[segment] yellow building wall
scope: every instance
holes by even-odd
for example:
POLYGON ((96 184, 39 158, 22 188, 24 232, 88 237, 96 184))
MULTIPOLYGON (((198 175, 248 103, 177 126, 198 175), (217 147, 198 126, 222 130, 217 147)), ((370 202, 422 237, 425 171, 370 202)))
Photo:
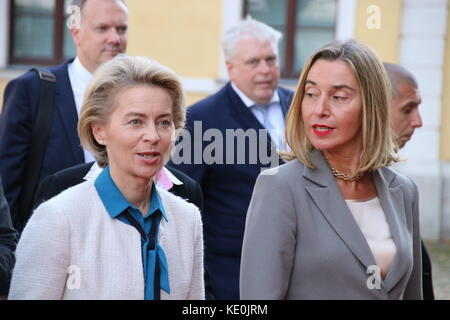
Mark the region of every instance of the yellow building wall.
MULTIPOLYGON (((219 74, 219 63, 221 46, 222 6, 222 0, 163 0, 128 0, 127 4, 129 8, 129 36, 127 54, 132 55, 141 55, 150 57, 171 68, 179 75, 183 77, 216 79, 219 74)), ((207 96, 207 94, 201 94, 186 92, 186 104, 189 105, 207 96)))
MULTIPOLYGON (((201 100, 207 96, 207 94, 187 93, 186 95, 185 104, 188 106, 200 100, 201 100)), ((4 90, 7 84, 11 79, 0 79, 0 112, 1 112, 3 104, 3 96, 4 90)))
MULTIPOLYGON (((445 47, 444 68, 443 91, 441 108, 440 141, 440 160, 450 161, 450 127, 448 124, 450 117, 450 24, 447 19, 446 43, 445 47)), ((448 8, 448 14, 450 14, 450 5, 448 8)))
POLYGON ((399 44, 401 29, 401 23, 403 4, 403 0, 357 0, 357 6, 355 24, 355 38, 365 43, 374 50, 384 62, 398 63, 399 59, 399 44), (379 13, 379 26, 377 23, 377 13, 379 13))
POLYGON ((195 103, 207 97, 210 94, 206 94, 192 93, 187 92, 186 95, 185 100, 185 104, 186 106, 190 106, 195 103))
MULTIPOLYGON (((127 54, 132 55, 138 55, 150 57, 171 68, 181 77, 217 79, 219 75, 219 63, 221 46, 222 6, 222 0, 127 0, 129 11, 129 34, 127 54)), ((208 94, 203 94, 186 92, 186 104, 189 105, 206 97, 208 94)), ((9 79, 0 79, 0 111, 3 104, 3 90, 9 79)))
POLYGON ((129 37, 127 53, 131 55, 143 55, 156 59, 161 63, 170 67, 181 76, 205 78, 217 78, 219 73, 220 44, 222 19, 222 0, 190 0, 186 1, 174 0, 128 0, 129 14, 129 37))

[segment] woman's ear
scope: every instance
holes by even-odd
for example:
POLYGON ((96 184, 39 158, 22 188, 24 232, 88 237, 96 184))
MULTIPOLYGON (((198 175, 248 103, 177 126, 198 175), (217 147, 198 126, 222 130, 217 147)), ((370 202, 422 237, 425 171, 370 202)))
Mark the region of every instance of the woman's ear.
POLYGON ((106 136, 105 132, 104 125, 96 122, 92 122, 94 123, 91 123, 91 129, 94 137, 97 143, 101 145, 106 145, 106 136))

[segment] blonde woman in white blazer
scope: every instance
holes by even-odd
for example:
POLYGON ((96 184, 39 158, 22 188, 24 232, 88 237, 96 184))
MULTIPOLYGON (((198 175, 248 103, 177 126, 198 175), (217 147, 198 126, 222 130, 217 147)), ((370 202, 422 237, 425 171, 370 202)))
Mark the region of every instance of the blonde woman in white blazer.
POLYGON ((80 116, 78 129, 82 145, 93 153, 98 164, 105 169, 95 181, 88 181, 68 189, 38 207, 28 223, 18 245, 9 298, 16 299, 204 299, 202 223, 198 208, 153 184, 154 176, 168 160, 177 132, 184 125, 185 113, 181 83, 172 71, 149 59, 136 57, 120 57, 106 63, 98 69, 87 90, 80 116))

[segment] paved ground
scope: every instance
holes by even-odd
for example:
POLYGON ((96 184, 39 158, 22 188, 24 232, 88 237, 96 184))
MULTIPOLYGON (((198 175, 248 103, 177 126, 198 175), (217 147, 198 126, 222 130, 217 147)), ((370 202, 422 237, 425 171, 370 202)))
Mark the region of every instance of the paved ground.
POLYGON ((450 300, 450 243, 438 243, 426 242, 426 246, 428 250, 431 257, 432 262, 433 282, 435 298, 439 300, 450 300))

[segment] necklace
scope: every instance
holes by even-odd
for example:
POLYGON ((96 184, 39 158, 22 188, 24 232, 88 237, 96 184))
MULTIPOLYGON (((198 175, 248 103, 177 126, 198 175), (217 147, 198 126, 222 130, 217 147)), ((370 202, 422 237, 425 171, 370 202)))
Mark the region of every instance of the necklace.
POLYGON ((332 174, 336 177, 345 181, 356 181, 360 179, 360 178, 365 174, 361 172, 357 175, 353 177, 351 177, 351 175, 344 173, 334 168, 331 168, 332 174))

